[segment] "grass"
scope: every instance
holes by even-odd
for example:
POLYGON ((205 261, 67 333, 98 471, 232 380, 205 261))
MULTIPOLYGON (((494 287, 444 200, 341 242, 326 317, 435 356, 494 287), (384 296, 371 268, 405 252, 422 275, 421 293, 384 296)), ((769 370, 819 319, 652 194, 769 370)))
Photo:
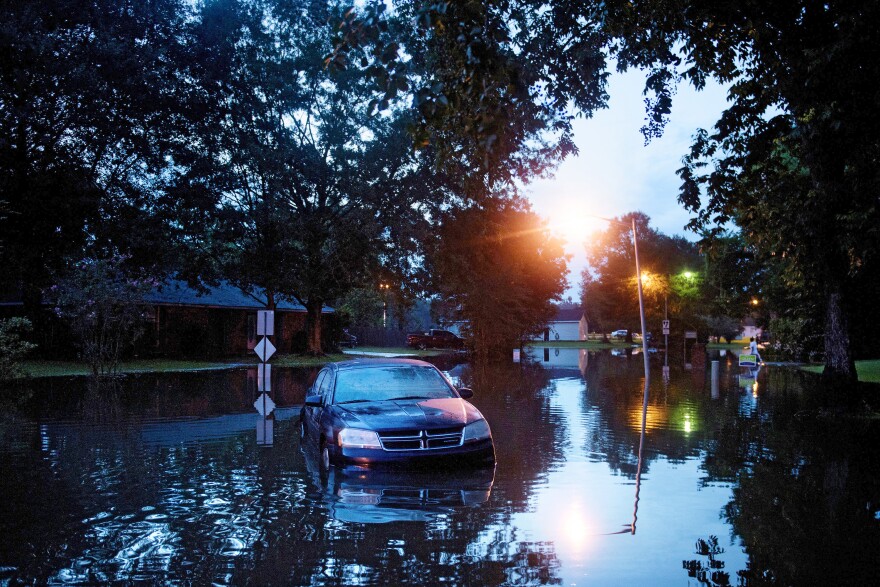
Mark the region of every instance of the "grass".
POLYGON ((749 346, 749 341, 735 341, 730 343, 708 343, 706 346, 707 349, 718 349, 735 350, 742 349, 749 346))
MULTIPOLYGON (((227 360, 202 360, 144 359, 124 361, 119 364, 117 372, 126 374, 141 373, 185 372, 192 371, 231 369, 247 365, 256 365, 259 360, 255 357, 241 357, 227 360)), ((322 356, 298 355, 275 355, 269 363, 278 367, 318 367, 330 362, 335 362, 350 359, 360 351, 367 353, 372 352, 390 353, 402 355, 432 356, 443 354, 445 351, 434 350, 420 351, 404 348, 359 347, 348 354, 334 353, 322 356)), ((29 377, 54 377, 90 375, 91 371, 87 363, 80 361, 59 361, 32 360, 20 362, 20 366, 29 377)))
MULTIPOLYGON (((606 343, 597 340, 579 341, 529 341, 524 345, 528 347, 551 348, 572 348, 599 349, 622 348, 627 348, 632 346, 621 339, 606 343)), ((634 343, 632 345, 639 345, 640 343, 634 343)))
POLYGON ((420 350, 407 347, 382 347, 362 346, 348 351, 347 352, 349 356, 361 353, 367 355, 370 353, 379 353, 403 356, 414 356, 425 357, 447 354, 451 351, 439 349, 434 349, 420 350))
MULTIPOLYGON (((242 361, 237 363, 229 362, 186 360, 154 359, 124 361, 118 365, 118 371, 122 373, 165 372, 228 369, 245 363, 242 361)), ((47 377, 85 375, 92 374, 88 364, 78 361, 49 361, 35 360, 33 361, 23 361, 20 365, 27 375, 34 377, 47 377)))
MULTIPOLYGON (((873 360, 868 360, 856 361, 856 368, 859 381, 871 383, 880 383, 880 358, 873 360)), ((802 367, 803 370, 816 373, 821 373, 824 367, 823 365, 811 365, 802 367)))

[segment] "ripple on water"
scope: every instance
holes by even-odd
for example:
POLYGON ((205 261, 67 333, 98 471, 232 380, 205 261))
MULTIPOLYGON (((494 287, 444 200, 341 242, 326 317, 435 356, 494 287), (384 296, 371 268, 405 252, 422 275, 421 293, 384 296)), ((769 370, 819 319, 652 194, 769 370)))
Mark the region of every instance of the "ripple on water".
POLYGON ((219 554, 222 556, 231 557, 237 557, 242 555, 247 548, 247 544, 241 539, 234 537, 228 537, 224 540, 223 544, 219 550, 219 554))

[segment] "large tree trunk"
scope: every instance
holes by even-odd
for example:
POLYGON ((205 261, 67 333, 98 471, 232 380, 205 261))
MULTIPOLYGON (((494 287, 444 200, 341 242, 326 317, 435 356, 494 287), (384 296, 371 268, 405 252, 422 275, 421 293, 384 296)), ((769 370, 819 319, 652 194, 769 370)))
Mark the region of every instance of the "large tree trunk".
MULTIPOLYGON (((825 266, 822 274, 826 280, 825 293, 825 364, 822 377, 830 388, 842 388, 857 381, 857 375, 852 355, 849 328, 843 297, 844 288, 850 263, 842 252, 839 225, 833 221, 822 224, 825 229, 815 245, 814 256, 821 261, 819 267, 825 266)), ((819 121, 805 125, 802 141, 804 157, 809 169, 814 189, 832 220, 839 211, 847 210, 846 203, 850 195, 846 188, 844 151, 846 147, 837 131, 827 127, 820 117, 819 121)))
POLYGON ((825 334, 824 344, 825 352, 825 366, 823 372, 823 377, 830 386, 844 386, 858 381, 851 349, 849 334, 848 323, 842 301, 842 295, 838 286, 829 286, 826 299, 825 334))
POLYGON ((307 353, 314 355, 323 355, 322 342, 322 316, 323 300, 309 299, 306 304, 307 314, 307 320, 306 324, 307 334, 307 353))

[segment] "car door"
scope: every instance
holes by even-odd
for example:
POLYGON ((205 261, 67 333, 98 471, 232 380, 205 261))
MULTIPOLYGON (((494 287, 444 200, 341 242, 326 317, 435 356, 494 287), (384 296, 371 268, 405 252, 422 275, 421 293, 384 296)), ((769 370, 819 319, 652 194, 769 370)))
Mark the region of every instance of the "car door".
POLYGON ((317 418, 318 425, 316 429, 326 432, 330 435, 331 422, 329 421, 331 411, 330 407, 332 400, 332 391, 335 374, 333 370, 328 370, 325 376, 319 385, 318 393, 321 397, 322 407, 317 409, 318 413, 317 418))
MULTIPOLYGON (((323 407, 305 405, 303 411, 303 415, 306 432, 309 435, 313 435, 319 430, 320 422, 320 417, 323 410, 323 407)), ((314 383, 311 388, 307 391, 307 397, 317 395, 322 396, 322 402, 326 399, 321 393, 322 386, 323 382, 329 378, 329 370, 325 369, 320 372, 316 378, 314 383)))

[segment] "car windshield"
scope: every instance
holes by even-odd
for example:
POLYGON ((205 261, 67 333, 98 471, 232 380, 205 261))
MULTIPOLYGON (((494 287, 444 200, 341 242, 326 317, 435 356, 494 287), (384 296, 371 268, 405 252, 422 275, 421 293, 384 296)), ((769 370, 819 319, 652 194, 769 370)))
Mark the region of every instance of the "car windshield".
POLYGON ((431 367, 405 365, 368 368, 359 368, 340 371, 337 376, 334 397, 334 404, 360 401, 378 401, 398 399, 431 399, 456 397, 449 385, 440 373, 431 367))

